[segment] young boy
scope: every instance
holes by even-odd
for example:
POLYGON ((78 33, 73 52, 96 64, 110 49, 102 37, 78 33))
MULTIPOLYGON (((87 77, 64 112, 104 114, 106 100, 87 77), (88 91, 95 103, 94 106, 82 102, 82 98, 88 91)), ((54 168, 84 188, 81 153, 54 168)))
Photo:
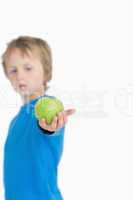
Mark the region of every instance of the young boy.
POLYGON ((9 127, 4 149, 4 178, 5 196, 5 200, 64 200, 58 187, 58 165, 62 155, 65 124, 69 115, 73 114, 76 111, 73 109, 69 109, 59 113, 59 115, 55 117, 51 125, 46 124, 45 120, 38 121, 34 114, 34 107, 37 100, 43 96, 49 96, 45 94, 48 87, 47 84, 52 78, 52 61, 51 50, 47 42, 39 38, 27 36, 22 36, 13 40, 8 44, 7 48, 2 57, 2 63, 5 74, 12 86, 21 96, 23 103, 17 115, 12 120, 9 127))

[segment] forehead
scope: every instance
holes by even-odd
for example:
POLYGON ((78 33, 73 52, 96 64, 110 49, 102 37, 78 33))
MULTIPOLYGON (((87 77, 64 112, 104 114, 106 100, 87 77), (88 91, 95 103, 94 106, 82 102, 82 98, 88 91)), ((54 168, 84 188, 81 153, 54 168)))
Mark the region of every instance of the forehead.
POLYGON ((9 50, 6 55, 5 59, 6 65, 9 65, 13 63, 15 64, 15 63, 19 64, 19 63, 27 61, 28 62, 35 62, 40 60, 39 58, 39 54, 37 50, 35 49, 31 51, 27 49, 26 50, 22 50, 18 48, 14 48, 14 49, 9 50))

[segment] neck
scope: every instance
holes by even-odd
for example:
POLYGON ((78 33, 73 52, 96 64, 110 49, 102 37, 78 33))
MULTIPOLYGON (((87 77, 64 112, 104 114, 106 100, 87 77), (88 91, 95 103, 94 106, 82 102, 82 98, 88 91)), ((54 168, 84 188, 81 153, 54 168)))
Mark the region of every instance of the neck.
POLYGON ((45 90, 44 89, 40 91, 32 94, 31 95, 27 95, 21 96, 23 103, 24 104, 25 104, 31 101, 32 100, 33 100, 42 96, 44 96, 45 90))

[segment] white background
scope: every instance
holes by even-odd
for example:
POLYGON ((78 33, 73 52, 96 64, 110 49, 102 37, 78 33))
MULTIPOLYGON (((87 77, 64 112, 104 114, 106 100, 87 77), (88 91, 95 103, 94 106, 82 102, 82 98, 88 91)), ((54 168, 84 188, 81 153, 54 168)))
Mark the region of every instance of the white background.
MULTIPOLYGON (((5 49, 7 42, 16 37, 22 35, 28 35, 40 37, 48 41, 53 51, 53 80, 49 83, 50 87, 49 94, 56 95, 63 101, 66 107, 74 107, 77 111, 75 115, 71 116, 67 124, 65 139, 64 152, 59 168, 59 184, 65 200, 133 200, 133 99, 133 10, 132 1, 126 0, 114 0, 110 1, 106 0, 87 0, 59 0, 55 1, 49 0, 42 0, 35 1, 31 0, 15 1, 9 1, 5 0, 0 2, 0 55, 5 49)), ((11 119, 19 109, 21 101, 17 94, 13 91, 8 81, 5 77, 1 65, 0 72, 0 199, 4 200, 4 195, 2 179, 3 161, 3 148, 6 137, 8 126, 11 119)))

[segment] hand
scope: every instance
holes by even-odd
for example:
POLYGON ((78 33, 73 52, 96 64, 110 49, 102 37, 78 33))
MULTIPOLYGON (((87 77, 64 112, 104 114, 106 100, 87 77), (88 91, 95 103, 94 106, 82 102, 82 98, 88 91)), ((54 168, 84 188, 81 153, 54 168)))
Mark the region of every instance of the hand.
POLYGON ((44 130, 51 131, 51 132, 56 131, 64 126, 68 120, 68 116, 69 116, 75 113, 76 110, 74 109, 68 109, 66 110, 65 110, 61 112, 56 116, 55 117, 53 120, 52 124, 50 125, 47 124, 45 119, 39 120, 39 123, 40 127, 44 129, 44 130))

